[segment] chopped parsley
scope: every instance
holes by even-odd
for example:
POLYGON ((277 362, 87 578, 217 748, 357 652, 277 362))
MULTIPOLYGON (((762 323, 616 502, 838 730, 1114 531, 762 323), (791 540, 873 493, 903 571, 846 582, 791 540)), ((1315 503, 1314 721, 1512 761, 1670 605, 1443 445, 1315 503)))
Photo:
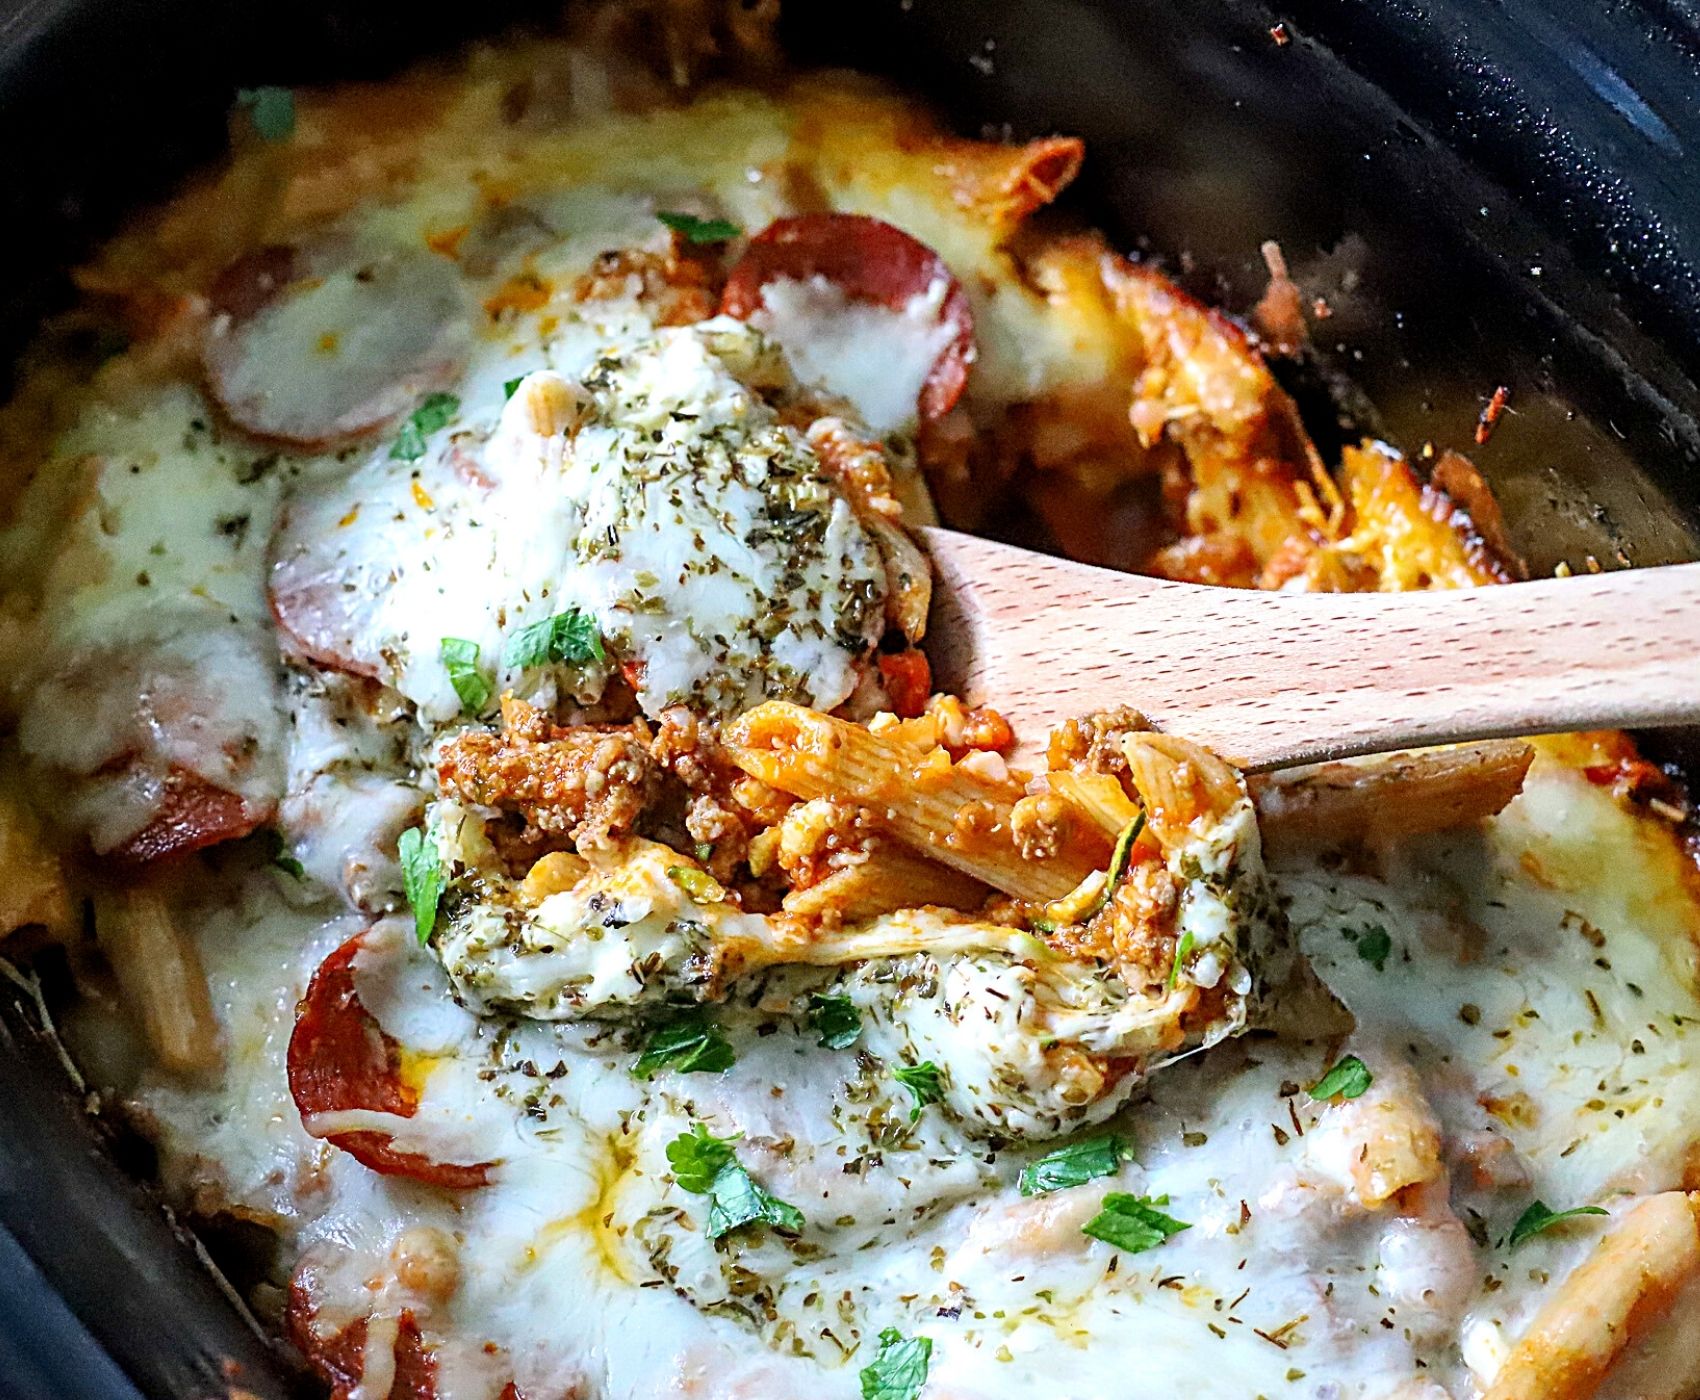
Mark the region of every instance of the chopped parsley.
POLYGON ((1586 1216, 1605 1216, 1609 1213, 1599 1206, 1582 1206, 1554 1212, 1540 1200, 1535 1200, 1521 1215, 1513 1226, 1507 1241, 1507 1246, 1514 1249, 1530 1238, 1562 1222, 1586 1216))
POLYGON ((1191 930, 1186 930, 1177 942, 1167 982, 1167 989, 1174 990, 1177 985, 1180 973, 1186 960, 1192 951, 1195 943, 1195 936, 1191 930))
POLYGON ((694 245, 721 243, 738 236, 742 231, 739 225, 728 220, 716 218, 705 219, 685 212, 661 211, 656 216, 659 221, 694 245))
POLYGON ((677 1182, 684 1190, 711 1198, 706 1233, 715 1240, 748 1224, 765 1223, 792 1234, 803 1230, 806 1221, 799 1209, 769 1194, 736 1159, 731 1140, 711 1135, 702 1123, 694 1123, 691 1130, 674 1139, 665 1150, 677 1182))
POLYGON ((273 867, 298 879, 306 878, 303 864, 289 852, 281 832, 274 828, 268 828, 264 834, 268 861, 273 867))
POLYGON ((1189 1223, 1175 1219, 1157 1208, 1169 1204, 1169 1196, 1141 1197, 1112 1191, 1106 1195, 1100 1212, 1082 1227, 1082 1233, 1130 1253, 1144 1252, 1165 1243, 1172 1236, 1191 1227, 1189 1223))
POLYGON ((422 947, 433 930, 444 887, 444 874, 436 841, 426 832, 414 827, 402 834, 397 845, 403 873, 406 897, 414 916, 417 939, 422 947))
POLYGON ((275 86, 262 86, 254 88, 238 90, 236 101, 237 108, 245 112, 255 132, 263 139, 270 142, 285 141, 293 135, 296 122, 295 99, 291 89, 275 86))
POLYGON ((904 1338, 895 1328, 886 1328, 878 1335, 879 1348, 874 1360, 859 1373, 862 1400, 916 1400, 927 1379, 932 1349, 932 1340, 925 1337, 904 1338))
POLYGON ((1355 944, 1359 957, 1373 966, 1377 972, 1383 971, 1392 950, 1392 939, 1383 926, 1371 924, 1360 930, 1347 929, 1343 931, 1346 938, 1355 944))
POLYGON ((459 410, 460 400, 453 393, 437 392, 427 396, 405 422, 401 431, 391 446, 389 456, 391 460, 416 461, 425 455, 429 436, 448 424, 459 410))
POLYGON ((682 1188, 693 1193, 702 1194, 710 1190, 714 1179, 724 1167, 735 1160, 733 1145, 735 1139, 719 1137, 709 1132, 704 1124, 696 1122, 689 1132, 680 1135, 667 1145, 665 1151, 676 1180, 682 1188))
POLYGON ((576 609, 570 609, 521 628, 510 636, 504 649, 503 660, 508 667, 531 668, 552 664, 583 664, 592 660, 605 662, 606 653, 598 628, 592 618, 576 609))
POLYGON ((862 1025, 860 1012, 850 997, 841 995, 812 995, 809 1004, 809 1023, 819 1034, 818 1044, 823 1048, 841 1050, 851 1047, 861 1034, 862 1025))
POLYGON ((909 1117, 912 1122, 919 1118, 921 1109, 926 1105, 940 1100, 942 1093, 939 1068, 931 1061, 925 1060, 913 1066, 899 1065, 893 1071, 893 1078, 910 1092, 914 1100, 909 1117))
POLYGON ((1021 1195, 1030 1197, 1079 1186, 1095 1179, 1115 1174, 1127 1155, 1127 1144, 1119 1135, 1103 1134, 1066 1144, 1029 1163, 1021 1172, 1018 1184, 1021 1195))
POLYGON ((1334 1099, 1350 1100, 1360 1097, 1372 1084, 1373 1076, 1363 1060, 1348 1054, 1326 1072, 1307 1092, 1312 1099, 1319 1101, 1334 1099))
POLYGON ((680 1073, 718 1073, 730 1068, 735 1061, 735 1052, 719 1028, 699 1009, 693 1009, 655 1028, 633 1067, 634 1077, 648 1081, 659 1069, 668 1068, 680 1073))
POLYGON ((440 656, 452 685, 465 711, 475 715, 481 712, 489 701, 492 689, 490 681, 479 668, 480 644, 459 638, 444 637, 440 643, 440 656))

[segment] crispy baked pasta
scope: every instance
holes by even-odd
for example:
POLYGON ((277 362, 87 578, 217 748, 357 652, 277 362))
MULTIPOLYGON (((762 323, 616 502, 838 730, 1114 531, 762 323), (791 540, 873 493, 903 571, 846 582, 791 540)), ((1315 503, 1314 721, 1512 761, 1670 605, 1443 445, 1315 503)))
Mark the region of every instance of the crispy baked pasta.
POLYGON ((169 1197, 191 1218, 264 1241, 247 1301, 342 1400, 801 1397, 1686 1397, 1700 1379, 1696 903, 1683 793, 1615 733, 1472 745, 1252 778, 1128 709, 1079 717, 1049 737, 1048 772, 1012 771, 1001 716, 932 691, 925 652, 930 566, 908 529, 937 518, 969 526, 1019 496, 1067 550, 1206 584, 1331 590, 1481 587, 1507 576, 1488 497, 1462 458, 1428 480, 1376 442, 1324 463, 1248 335, 1147 268, 1041 214, 1082 163, 1077 140, 965 141, 863 80, 782 74, 767 51, 767 6, 656 5, 606 14, 573 41, 505 45, 383 85, 246 95, 228 162, 120 236, 79 276, 86 303, 42 342, 5 417, 3 918, 10 957, 60 956, 84 993, 65 1029, 105 1105, 152 1137, 169 1197), (717 57, 759 77, 701 85, 717 57))

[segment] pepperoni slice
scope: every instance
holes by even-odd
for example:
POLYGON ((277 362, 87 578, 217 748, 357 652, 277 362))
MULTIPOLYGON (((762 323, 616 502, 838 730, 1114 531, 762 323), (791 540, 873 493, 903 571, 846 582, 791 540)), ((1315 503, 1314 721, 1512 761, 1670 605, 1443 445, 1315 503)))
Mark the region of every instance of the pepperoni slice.
POLYGON ((120 860, 139 863, 149 862, 247 836, 272 815, 271 810, 253 807, 242 796, 224 789, 187 770, 174 767, 168 773, 156 816, 143 828, 108 853, 120 860))
POLYGON ((456 380, 471 346, 471 316, 455 265, 422 249, 372 253, 356 249, 346 240, 328 238, 300 247, 276 246, 260 249, 229 266, 210 290, 210 315, 202 346, 202 364, 210 392, 229 419, 254 436, 305 448, 324 449, 373 433, 413 408, 423 396, 456 380))
MULTIPOLYGON (((363 1109, 410 1118, 418 1111, 419 1095, 400 1075, 400 1047, 363 1005, 355 985, 353 967, 365 934, 358 934, 336 949, 318 968, 300 1005, 288 1050, 287 1069, 292 1096, 304 1119, 315 1114, 363 1109)), ((491 1164, 460 1165, 437 1162, 424 1155, 396 1148, 390 1134, 375 1129, 328 1134, 327 1140, 379 1173, 401 1175, 446 1188, 465 1189, 485 1185, 491 1164)))
POLYGON ((285 650, 326 668, 369 679, 381 678, 378 663, 366 654, 370 649, 365 626, 376 611, 376 597, 350 581, 343 560, 333 553, 327 541, 338 537, 316 536, 316 527, 328 516, 322 501, 303 508, 287 507, 274 540, 268 594, 269 607, 285 641, 285 650))
MULTIPOLYGON (((314 1323, 318 1311, 299 1272, 290 1284, 285 1314, 285 1330, 288 1338, 331 1389, 332 1400, 349 1400, 363 1379, 368 1320, 361 1317, 330 1337, 322 1336, 314 1323)), ((386 1397, 368 1397, 368 1400, 436 1400, 437 1361, 412 1312, 403 1310, 398 1320, 392 1383, 386 1397)), ((525 1400, 515 1384, 509 1381, 497 1400, 525 1400)))
POLYGON ((938 320, 950 332, 922 384, 917 405, 923 422, 944 416, 961 397, 974 354, 973 318, 966 294, 937 253, 898 228, 866 215, 827 213, 778 219, 754 238, 729 274, 722 296, 720 311, 747 320, 763 309, 765 286, 781 278, 804 282, 820 276, 833 284, 849 300, 903 311, 916 297, 939 291, 938 320))
MULTIPOLYGON (((301 489, 287 504, 272 538, 268 599, 289 650, 321 666, 370 679, 390 679, 382 621, 387 596, 397 585, 398 572, 429 562, 428 519, 413 491, 414 479, 404 473, 357 474, 341 489, 301 489)), ((435 500, 441 484, 433 479, 429 489, 435 500)))
MULTIPOLYGON (((328 1338, 321 1336, 313 1324, 316 1311, 303 1284, 297 1279, 291 1281, 284 1325, 290 1341, 307 1359, 314 1370, 331 1388, 332 1400, 349 1400, 362 1380, 368 1321, 362 1317, 328 1338)), ((385 1400, 436 1400, 436 1362, 410 1310, 400 1315, 394 1351, 394 1378, 385 1400)))

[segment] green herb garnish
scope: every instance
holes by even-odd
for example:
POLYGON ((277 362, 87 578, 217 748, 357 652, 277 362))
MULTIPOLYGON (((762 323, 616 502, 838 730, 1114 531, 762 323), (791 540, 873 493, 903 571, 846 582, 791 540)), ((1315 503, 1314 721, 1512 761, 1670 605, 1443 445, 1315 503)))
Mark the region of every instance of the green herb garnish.
POLYGON ((1367 925, 1361 930, 1344 930, 1344 936, 1355 944, 1359 957, 1373 966, 1378 972, 1383 971, 1392 949, 1392 940, 1385 928, 1379 925, 1367 925))
POLYGON ((576 609, 570 609, 523 627, 508 637, 503 656, 504 665, 513 668, 530 668, 553 664, 585 664, 593 659, 599 663, 606 661, 606 652, 598 629, 593 619, 576 609))
POLYGON ((912 1122, 919 1118, 921 1109, 926 1105, 938 1101, 942 1096, 939 1068, 928 1059, 913 1066, 899 1065, 893 1071, 893 1078, 911 1093, 914 1103, 909 1116, 912 1122))
POLYGON ((706 219, 683 212, 663 211, 656 214, 657 219, 670 229, 678 233, 693 245, 699 245, 723 242, 738 236, 743 230, 736 223, 723 219, 706 219))
POLYGON ((1175 1234, 1190 1228, 1190 1224, 1175 1219, 1157 1208, 1169 1204, 1169 1196, 1139 1197, 1125 1193, 1111 1192, 1106 1195, 1100 1212, 1082 1227, 1082 1233, 1130 1253, 1144 1252, 1162 1244, 1175 1234))
POLYGON ((1191 930, 1186 930, 1177 942, 1167 982, 1167 989, 1174 990, 1177 985, 1179 976, 1185 961, 1192 951, 1195 944, 1195 936, 1191 930))
POLYGON ((1115 1174, 1127 1155, 1127 1143, 1116 1134, 1103 1134, 1064 1145, 1028 1164, 1020 1174, 1018 1185, 1022 1196, 1034 1196, 1079 1186, 1095 1179, 1115 1174))
POLYGON ((390 449, 389 459, 415 462, 426 454, 428 436, 448 424, 458 411, 460 404, 458 397, 450 393, 439 392, 428 395, 406 421, 390 449))
POLYGON ((848 1049, 860 1037, 862 1025, 860 1012, 850 997, 841 995, 812 995, 809 1001, 809 1023, 819 1034, 818 1043, 821 1047, 836 1050, 848 1049))
POLYGON ((710 1196, 710 1207, 706 1230, 713 1240, 751 1223, 765 1223, 790 1233, 799 1233, 806 1225, 801 1211, 767 1192, 736 1159, 731 1140, 714 1136, 699 1122, 667 1146, 666 1153, 678 1184, 688 1192, 710 1196))
POLYGON ((1554 1212, 1541 1201, 1536 1200, 1523 1212, 1514 1225, 1506 1243, 1509 1247, 1514 1249, 1530 1238, 1562 1222, 1586 1216, 1605 1216, 1610 1213, 1598 1206, 1582 1206, 1554 1212))
POLYGON ((668 1068, 680 1073, 718 1073, 730 1068, 735 1061, 735 1052, 718 1027, 699 1009, 692 1009, 655 1028, 633 1067, 633 1075, 641 1080, 649 1080, 659 1069, 668 1068))
POLYGON ((1373 1076, 1363 1060, 1349 1054, 1328 1070, 1307 1092, 1312 1099, 1320 1101, 1334 1099, 1350 1100, 1360 1097, 1372 1084, 1373 1076))
POLYGON ((742 1165, 734 1161, 719 1172, 708 1191, 711 1201, 707 1230, 710 1238, 717 1239, 748 1224, 765 1223, 792 1234, 800 1233, 805 1227, 805 1218, 796 1207, 773 1196, 754 1180, 742 1165))
POLYGON ((719 1137, 709 1132, 705 1125, 699 1122, 693 1124, 690 1131, 679 1136, 667 1145, 665 1152, 677 1182, 685 1190, 698 1194, 706 1193, 721 1170, 735 1159, 733 1144, 736 1139, 719 1137))
POLYGON ((414 916, 417 939, 422 947, 433 930, 444 887, 444 875, 437 844, 428 832, 415 828, 402 833, 398 843, 398 852, 403 873, 405 894, 414 916))
POLYGON ((879 1349, 873 1361, 859 1373, 862 1400, 916 1400, 927 1379, 933 1342, 927 1337, 904 1338, 895 1328, 886 1328, 878 1335, 879 1349))
POLYGON ((269 863, 274 867, 298 879, 304 878, 306 873, 303 864, 289 852, 281 832, 274 828, 268 828, 265 832, 264 837, 269 863))
POLYGON ((254 88, 237 90, 236 107, 246 112, 253 129, 262 139, 272 142, 287 140, 294 132, 296 122, 295 101, 292 89, 275 86, 263 86, 254 88))
POLYGON ((465 711, 475 715, 482 712, 490 698, 492 686, 489 680, 479 668, 480 645, 465 639, 445 637, 440 641, 440 656, 452 685, 465 711))

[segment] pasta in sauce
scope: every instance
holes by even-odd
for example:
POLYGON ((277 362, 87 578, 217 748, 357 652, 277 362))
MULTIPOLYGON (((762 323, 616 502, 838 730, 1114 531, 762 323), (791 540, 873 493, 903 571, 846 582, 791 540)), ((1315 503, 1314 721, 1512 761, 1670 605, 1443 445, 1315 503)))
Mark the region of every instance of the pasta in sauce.
POLYGON ((92 996, 70 1019, 71 1044, 158 1145, 164 1186, 190 1216, 263 1226, 276 1258, 250 1302, 341 1400, 675 1396, 966 1396, 1669 1397, 1697 1394, 1696 952, 1700 915, 1682 792, 1614 733, 1473 745, 1255 777, 1126 710, 1080 717, 1051 735, 1047 772, 1012 771, 1004 720, 932 689, 924 649, 931 577, 908 529, 1020 491, 1067 548, 1113 554, 1114 492, 1149 481, 1162 537, 1140 567, 1205 583, 1333 590, 1491 586, 1507 566, 1454 500, 1379 442, 1325 464, 1247 334, 1093 234, 1061 232, 1040 215, 1081 166, 1078 141, 968 142, 859 78, 811 75, 678 91, 715 49, 765 56, 763 6, 696 30, 663 5, 662 81, 599 28, 570 41, 509 43, 385 84, 306 93, 236 117, 233 158, 115 240, 83 273, 83 322, 125 326, 129 347, 93 369, 44 351, 5 416, 4 628, 11 723, 0 824, 11 948, 59 942, 92 996))

